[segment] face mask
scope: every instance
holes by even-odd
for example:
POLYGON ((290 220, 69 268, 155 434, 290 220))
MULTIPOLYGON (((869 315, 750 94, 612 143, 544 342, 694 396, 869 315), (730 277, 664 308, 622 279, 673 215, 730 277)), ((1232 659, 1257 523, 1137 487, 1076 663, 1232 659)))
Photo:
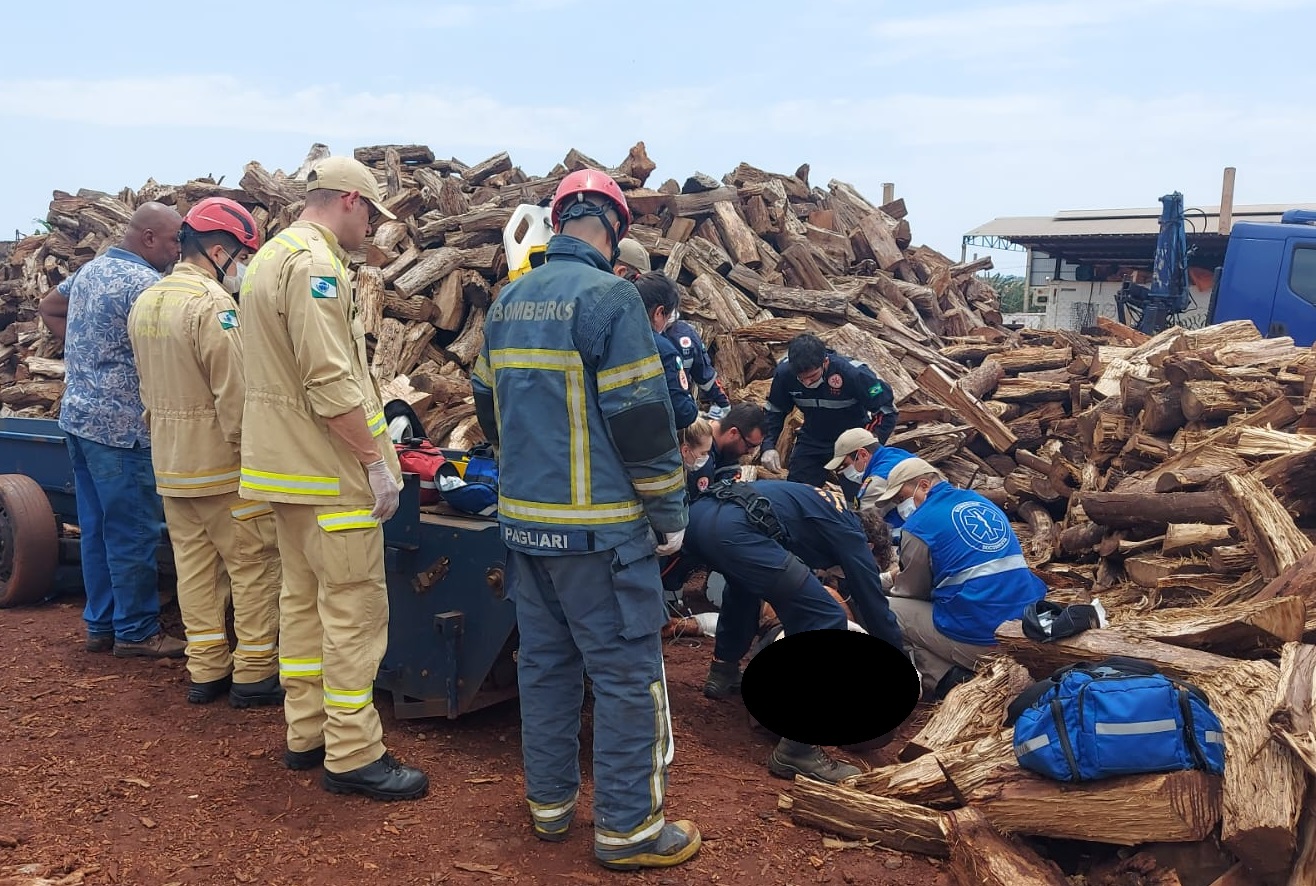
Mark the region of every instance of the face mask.
POLYGON ((227 291, 234 295, 238 295, 246 270, 246 265, 239 262, 234 262, 234 274, 226 275, 222 284, 227 291))
POLYGON ((803 382, 801 379, 801 384, 810 389, 814 389, 818 387, 822 384, 825 372, 819 375, 815 381, 811 382, 803 382))
POLYGON ((664 329, 670 328, 680 317, 679 309, 675 309, 668 317, 664 325, 664 329))
POLYGON ((689 471, 698 471, 706 465, 709 459, 709 454, 706 453, 695 460, 693 464, 687 462, 685 466, 689 471))
POLYGON ((845 468, 842 472, 843 476, 852 482, 857 483, 862 482, 863 472, 856 467, 852 465, 845 468))
POLYGON ((902 520, 907 520, 913 515, 917 508, 917 506, 912 498, 900 501, 895 509, 902 520))

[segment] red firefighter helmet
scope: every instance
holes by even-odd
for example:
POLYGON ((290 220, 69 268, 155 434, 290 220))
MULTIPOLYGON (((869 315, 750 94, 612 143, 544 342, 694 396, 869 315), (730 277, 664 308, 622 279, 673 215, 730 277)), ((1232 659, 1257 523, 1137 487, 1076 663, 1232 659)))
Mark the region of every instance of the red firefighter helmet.
POLYGON ((254 251, 260 247, 260 238, 255 220, 249 211, 234 200, 221 197, 210 197, 198 202, 185 216, 183 223, 198 233, 220 231, 231 234, 244 246, 254 251))
POLYGON ((551 211, 551 220, 554 230, 558 230, 564 208, 572 204, 583 202, 583 195, 591 193, 605 197, 613 204, 621 220, 621 229, 617 237, 624 238, 632 222, 631 212, 619 185, 608 175, 597 170, 585 169, 570 173, 560 183, 554 195, 551 211))

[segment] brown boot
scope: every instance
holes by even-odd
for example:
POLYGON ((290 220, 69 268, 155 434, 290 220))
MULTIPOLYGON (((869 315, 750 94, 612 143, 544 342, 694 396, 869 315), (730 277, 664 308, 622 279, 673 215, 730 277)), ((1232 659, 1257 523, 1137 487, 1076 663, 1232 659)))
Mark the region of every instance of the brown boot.
POLYGON ((170 636, 162 630, 142 641, 132 642, 116 641, 113 648, 114 657, 182 658, 185 653, 186 645, 185 641, 170 636))

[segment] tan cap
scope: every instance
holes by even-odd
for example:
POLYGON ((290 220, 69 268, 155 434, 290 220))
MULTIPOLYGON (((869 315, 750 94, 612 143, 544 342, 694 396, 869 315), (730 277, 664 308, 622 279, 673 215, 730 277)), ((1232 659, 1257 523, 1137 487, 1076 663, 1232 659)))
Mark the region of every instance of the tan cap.
POLYGON ((384 206, 384 198, 380 190, 378 182, 367 166, 351 157, 334 156, 325 158, 315 163, 308 174, 306 187, 308 192, 319 189, 326 189, 347 192, 355 191, 368 200, 383 216, 391 220, 397 217, 384 206))
POLYGON ((887 487, 875 500, 876 504, 894 499, 906 483, 925 476, 933 475, 939 479, 945 480, 944 475, 933 465, 919 458, 911 458, 900 462, 891 471, 886 479, 887 487))
POLYGON ((838 438, 834 447, 834 458, 826 463, 825 468, 830 471, 834 471, 841 467, 842 463, 847 456, 878 441, 872 433, 863 428, 854 428, 843 432, 838 438))
POLYGON ((649 256, 644 247, 637 241, 631 238, 623 238, 618 242, 619 256, 618 261, 631 267, 641 273, 650 272, 652 268, 649 256))

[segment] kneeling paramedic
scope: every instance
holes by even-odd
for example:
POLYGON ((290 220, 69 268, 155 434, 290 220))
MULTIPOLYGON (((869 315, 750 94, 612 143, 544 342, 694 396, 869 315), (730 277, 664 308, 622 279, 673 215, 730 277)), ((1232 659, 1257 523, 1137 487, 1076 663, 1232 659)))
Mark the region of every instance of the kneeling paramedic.
MULTIPOLYGON (((842 433, 835 443, 833 459, 826 464, 828 471, 841 471, 841 477, 857 488, 850 506, 860 511, 877 508, 877 499, 886 488, 886 480, 891 470, 898 464, 916 456, 900 448, 882 445, 870 431, 864 428, 853 428, 842 433)), ((888 503, 883 509, 885 518, 891 529, 891 543, 898 545, 904 515, 901 511, 912 512, 911 504, 902 504, 899 510, 888 503)))
MULTIPOLYGON (((853 605, 866 631, 900 649, 904 646, 898 625, 888 607, 864 529, 837 492, 785 481, 761 481, 753 483, 718 482, 690 505, 690 525, 683 543, 684 549, 726 577, 714 648, 714 659, 703 691, 708 698, 726 698, 740 691, 740 664, 754 641, 763 600, 771 604, 788 635, 811 630, 847 629, 846 613, 813 573, 814 569, 842 568, 853 605)), ((782 739, 768 761, 772 774, 788 778, 798 774, 834 783, 859 772, 856 768, 833 760, 818 747, 782 739)))
POLYGON ((626 870, 677 865, 696 855, 702 840, 693 822, 665 820, 665 794, 673 747, 660 632, 667 622, 657 556, 678 551, 686 524, 684 476, 672 411, 651 327, 634 284, 609 272, 632 215, 617 183, 601 172, 583 169, 562 179, 549 211, 554 228, 543 265, 506 286, 488 312, 483 349, 471 376, 480 427, 501 452, 498 515, 508 553, 506 587, 515 604, 519 635, 518 666, 526 791, 533 831, 541 840, 564 841, 573 822, 580 786, 579 737, 585 675, 592 681, 594 697, 594 856, 603 867, 626 870))
POLYGON ((634 284, 639 292, 652 329, 656 349, 663 367, 665 379, 673 410, 675 426, 678 431, 687 427, 699 417, 698 407, 690 393, 686 374, 675 346, 661 333, 669 317, 673 315, 679 298, 679 291, 675 283, 659 272, 649 272, 635 277, 634 284))
POLYGON ((954 487, 932 464, 914 457, 893 467, 877 503, 912 503, 901 532, 900 565, 889 599, 922 677, 925 698, 942 698, 955 684, 971 676, 978 659, 995 651, 994 631, 1005 621, 1021 618, 1027 605, 1044 597, 1047 587, 1028 567, 1017 537, 1004 511, 981 495, 954 487))
POLYGON ((358 793, 380 800, 419 799, 429 788, 425 774, 387 754, 371 691, 388 639, 388 607, 382 525, 397 509, 402 480, 377 385, 369 372, 364 331, 347 266, 348 253, 363 246, 376 213, 388 217, 376 179, 367 167, 350 157, 329 157, 316 162, 308 172, 306 205, 299 219, 264 245, 252 261, 241 290, 246 393, 242 432, 242 497, 272 503, 284 578, 280 604, 280 677, 286 691, 287 750, 283 761, 289 769, 308 770, 323 764, 322 787, 334 793, 358 793))
POLYGON ((141 293, 128 316, 128 331, 140 380, 140 390, 153 445, 151 451, 157 492, 162 497, 177 576, 177 593, 187 641, 188 702, 208 703, 227 693, 233 707, 281 704, 285 696, 278 679, 277 626, 281 575, 272 510, 267 503, 242 500, 238 493, 241 462, 240 445, 244 395, 243 354, 235 295, 248 258, 260 245, 256 222, 244 206, 225 198, 206 198, 189 211, 180 229, 181 260, 168 276, 141 293), (229 574, 237 648, 231 651, 226 630, 227 595, 217 580, 221 567, 229 574))

